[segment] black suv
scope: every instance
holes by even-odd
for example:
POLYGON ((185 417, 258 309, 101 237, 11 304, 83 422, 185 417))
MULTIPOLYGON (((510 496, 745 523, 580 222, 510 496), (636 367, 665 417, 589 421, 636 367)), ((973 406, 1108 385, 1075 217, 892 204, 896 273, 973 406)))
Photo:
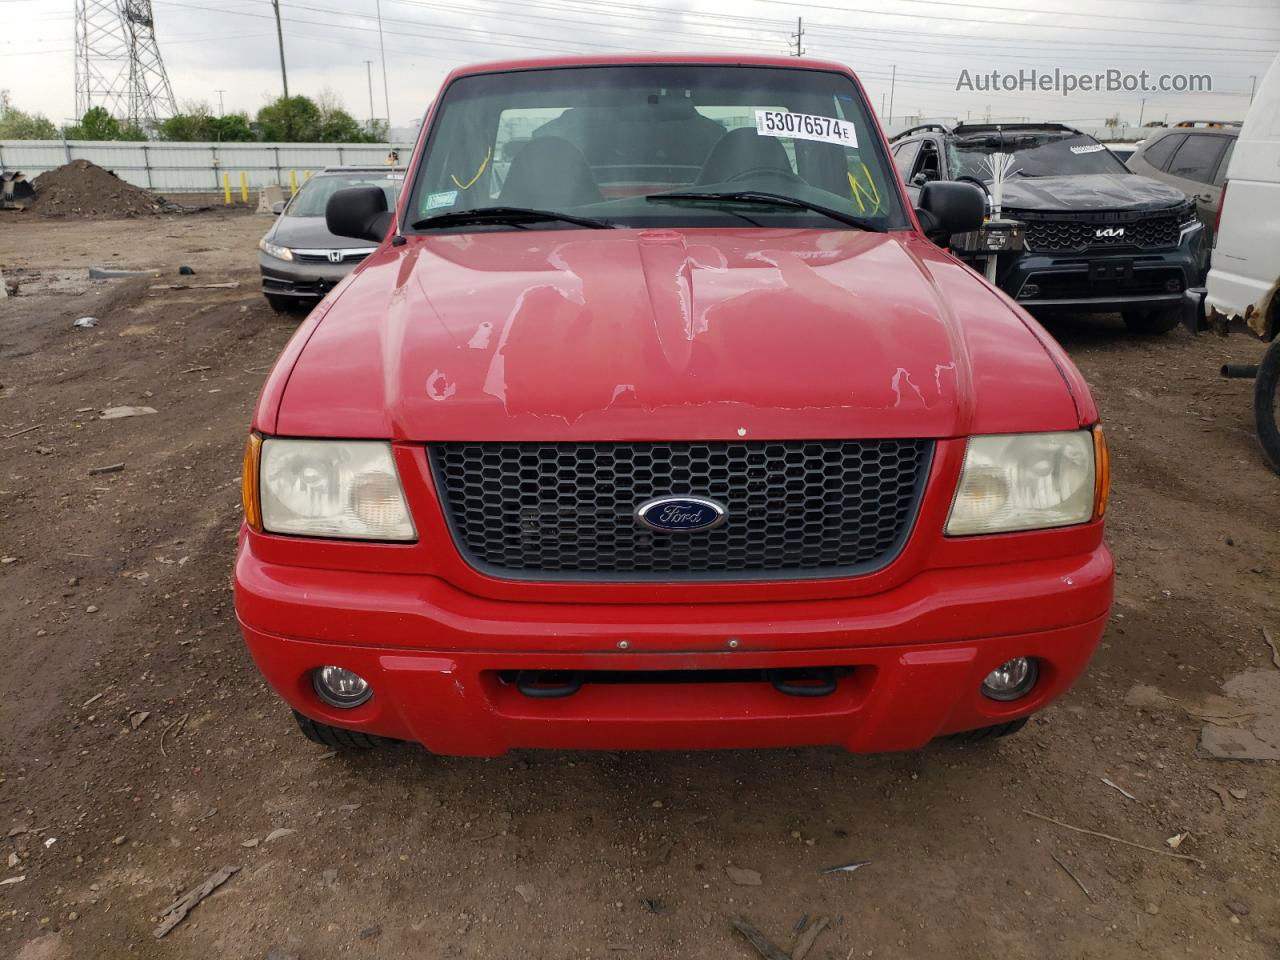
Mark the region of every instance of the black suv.
POLYGON ((984 161, 994 152, 1014 156, 1004 183, 1000 220, 990 220, 983 230, 952 239, 953 251, 1027 308, 1038 311, 1120 312, 1130 330, 1140 333, 1166 333, 1179 323, 1183 291, 1202 282, 1208 256, 1194 204, 1179 189, 1132 173, 1098 141, 1076 129, 1056 123, 1020 124, 965 123, 950 127, 935 123, 910 128, 890 140, 896 164, 911 193, 933 180, 969 181, 990 194, 991 175, 984 161))

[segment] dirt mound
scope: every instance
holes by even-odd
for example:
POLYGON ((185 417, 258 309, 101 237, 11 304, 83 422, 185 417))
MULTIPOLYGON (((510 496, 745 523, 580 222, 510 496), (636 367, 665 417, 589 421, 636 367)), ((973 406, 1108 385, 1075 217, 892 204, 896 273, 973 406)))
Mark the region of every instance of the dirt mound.
POLYGON ((34 180, 35 196, 26 206, 29 211, 46 216, 69 216, 91 218, 119 218, 143 216, 169 212, 180 212, 182 208, 153 193, 125 182, 113 173, 87 160, 80 159, 41 174, 34 180))

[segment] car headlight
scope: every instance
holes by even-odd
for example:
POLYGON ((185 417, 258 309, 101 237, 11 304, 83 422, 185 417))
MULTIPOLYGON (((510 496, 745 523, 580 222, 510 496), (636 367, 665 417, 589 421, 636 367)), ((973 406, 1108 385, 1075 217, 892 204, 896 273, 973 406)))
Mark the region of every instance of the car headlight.
POLYGON ((400 541, 411 541, 417 537, 388 442, 376 441, 339 441, 267 438, 261 441, 259 470, 260 514, 262 529, 268 532, 309 536, 400 541))
POLYGON ((271 243, 264 237, 259 242, 259 249, 263 252, 270 256, 287 261, 293 261, 293 251, 291 248, 271 243))
POLYGON ((978 436, 969 439, 960 480, 946 528, 947 535, 958 536, 1050 528, 1084 523, 1102 515, 1106 502, 1109 477, 1106 449, 1100 428, 1065 432, 978 436))

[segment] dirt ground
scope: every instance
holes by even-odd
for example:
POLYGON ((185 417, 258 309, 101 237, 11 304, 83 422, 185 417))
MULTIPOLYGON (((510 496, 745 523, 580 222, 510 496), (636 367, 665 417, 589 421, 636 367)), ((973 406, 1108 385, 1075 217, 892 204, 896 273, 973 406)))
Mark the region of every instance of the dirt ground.
POLYGON ((238 467, 251 408, 264 374, 297 322, 271 313, 257 291, 254 247, 266 218, 220 212, 125 221, 36 220, 0 215, 0 266, 20 291, 0 306, 0 647, 12 669, 0 674, 0 958, 92 958, 746 958, 756 956, 726 920, 742 914, 787 951, 801 918, 830 917, 809 958, 1280 958, 1280 770, 1276 764, 1206 759, 1197 750, 1204 714, 1225 725, 1249 722, 1212 697, 1242 671, 1273 671, 1261 627, 1280 635, 1274 580, 1280 571, 1280 480, 1263 467, 1251 428, 1251 382, 1218 379, 1222 362, 1257 362, 1262 347, 1248 336, 1129 339, 1115 316, 1052 324, 1093 385, 1107 421, 1116 470, 1109 534, 1119 565, 1118 599, 1103 647, 1081 684, 1016 737, 977 748, 943 741, 915 754, 859 757, 828 749, 697 754, 580 754, 521 752, 496 760, 433 758, 413 746, 340 757, 301 739, 286 708, 263 685, 242 646, 233 619, 229 576, 239 518, 238 467), (151 932, 174 897, 226 865, 240 870, 161 941, 151 932), (162 277, 88 283, 89 265, 159 267, 162 277), (1143 850, 1032 818, 1026 810, 1146 846, 1143 850), (149 405, 156 414, 101 421, 98 411, 116 405, 149 405), (759 872, 759 886, 734 883, 728 866, 759 872), (178 281, 239 287, 151 290, 178 281), (855 873, 820 873, 853 860, 871 861, 855 873), (86 314, 101 321, 92 330, 71 327, 86 314))

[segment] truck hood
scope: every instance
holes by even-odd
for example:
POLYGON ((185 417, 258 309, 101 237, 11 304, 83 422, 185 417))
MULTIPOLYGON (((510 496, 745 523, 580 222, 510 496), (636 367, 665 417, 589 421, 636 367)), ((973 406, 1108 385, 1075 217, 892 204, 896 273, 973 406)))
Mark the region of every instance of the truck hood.
POLYGON ((411 237, 401 246, 384 245, 316 310, 272 373, 259 408, 259 429, 292 436, 383 437, 405 440, 598 440, 959 436, 974 432, 1072 429, 1093 414, 1086 389, 1069 362, 1034 322, 970 270, 913 232, 868 233, 846 230, 618 230, 510 231, 411 237))
POLYGON ((1177 189, 1154 179, 1134 174, 1115 173, 1030 178, 1014 176, 1006 181, 1003 190, 1003 208, 1010 212, 1024 210, 1040 212, 1053 211, 1075 212, 1117 210, 1131 211, 1163 209, 1180 205, 1186 201, 1186 195, 1177 189))

